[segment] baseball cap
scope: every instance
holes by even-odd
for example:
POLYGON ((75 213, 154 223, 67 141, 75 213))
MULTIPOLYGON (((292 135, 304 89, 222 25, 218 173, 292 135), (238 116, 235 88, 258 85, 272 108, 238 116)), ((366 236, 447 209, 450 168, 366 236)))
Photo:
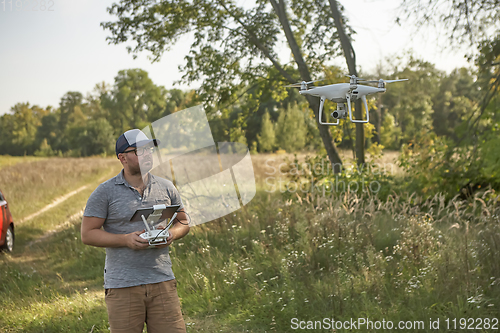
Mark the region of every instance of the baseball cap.
POLYGON ((135 147, 135 148, 139 147, 144 146, 150 143, 155 143, 153 144, 158 145, 160 141, 156 139, 149 139, 141 130, 137 129, 133 129, 127 131, 120 136, 116 142, 115 150, 117 157, 119 153, 123 153, 127 148, 131 147, 135 147))

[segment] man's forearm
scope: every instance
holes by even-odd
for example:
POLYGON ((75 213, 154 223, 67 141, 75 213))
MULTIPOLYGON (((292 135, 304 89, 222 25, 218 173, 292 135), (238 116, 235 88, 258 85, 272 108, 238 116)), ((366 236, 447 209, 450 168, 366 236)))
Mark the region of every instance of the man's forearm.
POLYGON ((178 222, 174 224, 172 228, 171 227, 169 231, 173 234, 174 240, 180 239, 182 238, 189 233, 190 228, 187 224, 187 221, 181 221, 184 223, 186 223, 186 224, 182 224, 178 222))
POLYGON ((93 229, 86 232, 84 237, 82 233, 82 240, 84 244, 99 247, 122 247, 126 246, 126 234, 115 234, 107 232, 101 229, 93 229))

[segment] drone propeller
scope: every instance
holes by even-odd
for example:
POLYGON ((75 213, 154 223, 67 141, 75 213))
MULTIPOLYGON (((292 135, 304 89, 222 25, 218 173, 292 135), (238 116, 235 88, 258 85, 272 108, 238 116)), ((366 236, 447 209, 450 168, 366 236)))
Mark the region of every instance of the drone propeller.
POLYGON ((404 79, 388 80, 381 79, 377 80, 373 80, 365 81, 367 83, 381 83, 379 82, 389 83, 403 81, 408 81, 408 79, 404 79))
POLYGON ((365 81, 367 80, 357 77, 355 76, 357 75, 350 75, 346 74, 345 76, 350 78, 352 79, 356 79, 358 81, 365 81))
POLYGON ((367 81, 364 79, 356 77, 356 75, 347 75, 346 73, 346 76, 350 78, 351 89, 355 89, 357 84, 362 81, 367 81))
POLYGON ((286 87, 302 87, 303 85, 307 85, 311 84, 315 82, 321 81, 323 80, 316 80, 307 82, 304 81, 300 82, 290 85, 283 86, 286 87))
POLYGON ((384 87, 385 89, 385 84, 388 83, 404 81, 408 81, 408 79, 402 79, 390 80, 378 79, 380 80, 375 80, 365 81, 365 83, 378 83, 378 87, 383 89, 384 87))
POLYGON ((383 82, 388 83, 403 81, 408 81, 408 79, 398 79, 396 80, 383 80, 383 82))

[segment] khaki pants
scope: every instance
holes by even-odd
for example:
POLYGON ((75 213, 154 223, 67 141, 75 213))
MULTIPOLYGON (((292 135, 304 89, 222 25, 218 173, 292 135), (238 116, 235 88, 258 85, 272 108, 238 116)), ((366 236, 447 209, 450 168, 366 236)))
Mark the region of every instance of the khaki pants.
POLYGON ((171 280, 165 282, 124 288, 106 289, 106 294, 105 299, 108 311, 108 315, 111 333, 142 333, 146 322, 148 333, 185 333, 186 329, 182 315, 175 280, 171 280))

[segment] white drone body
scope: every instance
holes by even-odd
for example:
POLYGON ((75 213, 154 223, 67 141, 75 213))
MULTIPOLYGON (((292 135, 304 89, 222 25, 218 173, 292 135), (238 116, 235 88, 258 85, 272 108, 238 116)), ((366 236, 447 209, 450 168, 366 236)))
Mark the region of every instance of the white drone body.
POLYGON ((341 83, 308 88, 308 85, 316 81, 307 82, 303 81, 297 84, 286 86, 289 87, 300 87, 300 94, 314 96, 320 98, 319 115, 319 123, 323 125, 339 125, 339 119, 345 119, 349 113, 350 122, 357 123, 369 123, 369 115, 366 97, 368 94, 381 93, 386 92, 385 83, 404 81, 408 79, 392 80, 385 80, 381 79, 376 81, 368 81, 358 78, 354 75, 348 75, 350 78, 350 83, 341 83), (337 104, 337 110, 330 115, 337 120, 334 123, 322 122, 322 115, 325 99, 328 99, 337 104), (355 101, 360 98, 363 102, 366 114, 366 120, 357 120, 352 117, 351 101, 355 101), (378 83, 378 87, 357 84, 360 80, 369 83, 378 83))

